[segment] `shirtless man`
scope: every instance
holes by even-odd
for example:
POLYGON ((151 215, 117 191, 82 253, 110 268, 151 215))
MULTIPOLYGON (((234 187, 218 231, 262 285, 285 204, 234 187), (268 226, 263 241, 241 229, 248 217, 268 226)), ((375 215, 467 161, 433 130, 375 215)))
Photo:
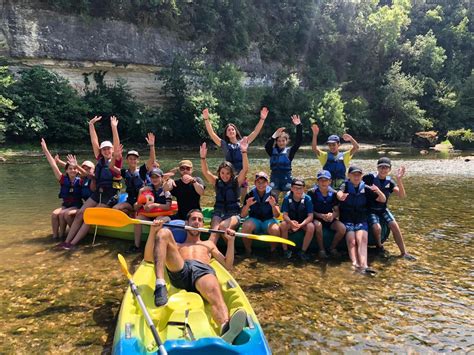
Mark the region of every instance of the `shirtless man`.
MULTIPOLYGON (((165 265, 171 284, 175 287, 184 289, 190 292, 199 292, 202 296, 211 306, 211 311, 214 321, 221 326, 221 337, 230 344, 240 333, 246 324, 246 313, 244 309, 238 309, 229 319, 229 312, 225 303, 219 283, 214 270, 209 264, 212 256, 228 269, 232 269, 234 260, 234 253, 235 231, 227 229, 224 235, 227 240, 227 249, 225 257, 211 240, 200 241, 200 231, 187 231, 186 240, 182 243, 176 243, 172 233, 169 229, 162 228, 163 221, 156 220, 151 227, 145 253, 145 260, 150 260, 152 249, 156 275, 155 306, 162 306, 168 302, 166 284, 164 277, 165 265)), ((187 216, 187 225, 194 227, 203 227, 204 218, 201 210, 190 210, 187 216)))

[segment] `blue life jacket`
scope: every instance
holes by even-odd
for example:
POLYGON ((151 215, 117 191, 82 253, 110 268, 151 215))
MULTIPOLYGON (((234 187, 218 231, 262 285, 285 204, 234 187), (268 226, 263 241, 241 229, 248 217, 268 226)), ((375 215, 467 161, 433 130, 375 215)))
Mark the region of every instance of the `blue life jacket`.
POLYGON ((291 161, 289 158, 290 148, 286 147, 281 150, 275 146, 272 150, 272 154, 270 158, 270 167, 273 174, 290 175, 292 169, 291 165, 291 161))
POLYGON ((272 206, 266 200, 270 197, 272 189, 270 186, 267 186, 264 194, 261 198, 255 186, 251 191, 256 202, 256 203, 250 206, 249 212, 249 216, 257 219, 263 221, 273 218, 272 206))
POLYGON ((305 198, 306 194, 304 194, 299 202, 294 201, 293 197, 293 193, 290 191, 288 194, 288 215, 291 220, 295 220, 299 222, 300 223, 306 219, 308 215, 305 204, 305 198))
POLYGON ((125 179, 126 190, 129 199, 135 199, 138 197, 138 193, 140 189, 144 186, 144 182, 140 176, 138 168, 135 172, 131 173, 129 169, 126 169, 124 174, 123 175, 124 181, 125 179))
POLYGON ((327 196, 323 196, 323 195, 318 186, 316 185, 313 189, 308 192, 308 194, 311 198, 313 203, 314 212, 324 214, 331 213, 333 212, 333 208, 337 201, 336 192, 333 188, 329 187, 327 196))
POLYGON ((323 169, 329 171, 331 174, 332 180, 339 179, 345 179, 346 177, 346 167, 344 163, 344 153, 340 152, 336 155, 330 152, 328 152, 327 160, 324 166, 323 165, 323 169))
POLYGON ((225 184, 219 177, 216 181, 215 187, 216 195, 216 199, 214 207, 215 211, 227 213, 240 213, 240 206, 239 202, 240 194, 240 189, 237 177, 225 184))
POLYGON ((113 188, 113 176, 112 172, 109 168, 109 166, 110 160, 106 161, 105 157, 101 157, 98 161, 96 165, 95 172, 96 182, 97 188, 113 188))
POLYGON ((154 203, 162 204, 166 204, 167 203, 163 188, 161 187, 160 187, 157 189, 156 190, 153 184, 149 185, 151 187, 154 197, 154 203))
POLYGON ((367 204, 366 187, 365 183, 361 181, 356 191, 355 187, 349 180, 345 180, 345 190, 342 192, 349 193, 345 201, 340 201, 340 218, 341 222, 348 223, 360 223, 367 222, 368 213, 367 210, 367 204))
POLYGON ((232 163, 236 173, 239 173, 242 169, 243 168, 242 155, 240 148, 240 140, 238 144, 233 144, 228 142, 224 142, 227 144, 227 151, 225 156, 225 160, 231 163, 232 163))
POLYGON ((90 187, 92 180, 91 178, 87 177, 83 179, 82 192, 82 198, 84 201, 88 199, 92 194, 93 193, 90 188, 90 187))
POLYGON ((58 197, 63 199, 63 203, 70 205, 82 205, 82 190, 81 181, 80 177, 75 177, 73 181, 70 180, 68 174, 64 174, 63 182, 60 187, 60 191, 58 197))
POLYGON ((387 176, 384 181, 380 180, 377 173, 373 173, 375 174, 371 174, 374 176, 373 180, 373 184, 377 186, 382 192, 385 196, 386 198, 386 202, 370 201, 370 206, 372 210, 374 210, 381 211, 386 209, 387 207, 388 200, 391 193, 390 188, 392 184, 392 180, 390 176, 387 176))

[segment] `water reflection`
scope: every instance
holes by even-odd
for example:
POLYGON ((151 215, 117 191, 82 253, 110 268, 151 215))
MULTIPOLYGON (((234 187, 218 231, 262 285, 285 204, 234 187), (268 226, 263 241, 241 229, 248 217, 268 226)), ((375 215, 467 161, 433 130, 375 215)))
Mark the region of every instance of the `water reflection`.
MULTIPOLYGON (((391 239, 388 245, 390 255, 386 258, 370 254, 371 265, 380 272, 374 278, 352 273, 348 261, 312 262, 306 265, 268 260, 264 251, 250 259, 238 259, 234 274, 253 305, 274 352, 282 353, 303 351, 344 352, 376 351, 389 352, 417 352, 474 351, 473 295, 474 215, 470 209, 474 195, 472 163, 458 158, 447 160, 397 156, 393 160, 396 167, 402 162, 408 166, 409 175, 406 181, 408 198, 402 202, 393 197, 391 204, 404 233, 408 249, 419 259, 414 263, 399 259, 397 247, 391 239)), ((59 204, 57 197, 58 186, 46 162, 37 157, 32 157, 0 166, 0 259, 3 296, 0 300, 0 352, 85 352, 89 353, 110 352, 116 316, 126 284, 116 259, 116 253, 127 248, 129 243, 98 237, 95 247, 91 245, 92 238, 88 239, 77 252, 71 253, 55 249, 50 237, 49 212, 59 204), (29 174, 20 173, 24 168, 29 174)), ((295 165, 295 174, 311 179, 320 165, 304 151, 295 165)), ((171 152, 162 162, 165 169, 171 168, 183 153, 171 152)), ((363 168, 373 170, 377 155, 356 160, 363 168)), ((268 161, 262 156, 252 160, 252 172, 266 167, 268 161)), ((211 189, 207 189, 204 205, 211 202, 211 189)), ((139 257, 128 257, 129 263, 138 264, 139 257)), ((211 166, 217 166, 217 154, 211 161, 211 166)))

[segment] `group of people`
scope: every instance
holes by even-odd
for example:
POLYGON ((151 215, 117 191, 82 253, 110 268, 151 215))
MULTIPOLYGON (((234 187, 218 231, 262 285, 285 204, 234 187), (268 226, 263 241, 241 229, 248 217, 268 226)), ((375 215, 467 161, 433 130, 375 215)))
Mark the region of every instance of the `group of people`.
MULTIPOLYGON (((127 167, 123 168, 123 147, 120 143, 117 117, 111 116, 110 121, 113 140, 100 143, 94 126, 102 117, 94 117, 88 124, 96 164, 87 160, 79 165, 74 155, 68 155, 66 163, 57 156, 52 157, 43 138, 40 144, 60 185, 59 197, 63 200, 62 206, 52 212, 53 238, 63 238, 69 225, 66 239, 57 246, 68 250, 73 249, 87 235, 90 226, 83 222, 85 208, 98 207, 114 208, 141 219, 154 219, 145 250, 145 260, 154 261, 156 269, 155 305, 160 306, 167 303, 167 293, 163 270, 168 272, 171 283, 177 287, 199 292, 210 303, 214 320, 220 325, 223 338, 230 343, 239 334, 246 319, 245 311, 239 310, 230 317, 219 289, 215 273, 209 265, 211 255, 229 269, 233 267, 235 232, 243 221, 241 229, 244 233, 267 234, 288 238, 292 233, 301 232, 304 236, 301 249, 296 253, 304 262, 309 260, 308 249, 315 236, 319 250, 319 257, 339 256, 338 245, 345 238, 353 268, 362 273, 376 273, 367 264, 368 231, 371 227, 378 249, 383 251, 381 232, 383 222, 389 226, 403 258, 414 260, 413 256, 407 253, 399 226, 387 206, 388 197, 393 193, 405 197, 403 181, 405 167, 398 168, 395 179, 390 178, 391 160, 385 157, 378 160, 376 173, 363 175, 362 169, 349 163, 360 146, 352 136, 345 134, 341 137, 352 144, 351 150, 340 152, 340 137, 332 134, 327 140, 328 152, 321 150, 317 143, 319 129, 316 123, 312 125, 312 149, 323 167, 316 175, 317 183, 305 192, 306 185, 304 179, 292 176, 292 162, 302 142, 302 125, 299 115, 290 116, 296 131, 295 143, 289 147, 289 133, 282 127, 277 129, 265 144, 265 150, 269 156, 270 176, 264 170, 256 173, 253 186, 249 191, 247 176, 249 170, 248 147, 261 131, 268 114, 268 109, 264 107, 260 112, 260 118, 254 130, 247 136, 242 136, 234 124, 226 125, 223 139, 215 133, 210 123, 208 109, 203 110, 202 115, 206 129, 213 142, 221 148, 225 159, 213 174, 207 163, 207 145, 203 142, 199 151, 203 176, 215 191, 215 202, 211 220, 211 229, 218 229, 223 233, 211 233, 208 241, 201 241, 199 231, 187 230, 185 242, 177 243, 169 229, 163 228, 163 223, 172 218, 180 219, 192 227, 202 227, 204 220, 199 200, 206 188, 202 179, 193 175, 193 162, 182 159, 177 168, 163 174, 155 154, 155 136, 150 132, 146 139, 150 149, 149 158, 146 163, 139 165, 140 154, 135 150, 129 150, 125 156, 127 167), (179 207, 175 216, 152 218, 145 213, 157 208, 164 212, 171 208, 172 197, 176 198, 179 207), (224 236, 227 246, 225 256, 216 247, 220 234, 224 236), (332 230, 334 235, 328 248, 324 245, 323 230, 332 230), (127 195, 126 201, 118 202, 123 181, 127 195), (152 203, 141 197, 144 192, 152 195, 152 203), (180 174, 180 179, 172 179, 177 169, 180 174), (281 192, 284 196, 280 207, 279 201, 281 192)), ((136 224, 134 245, 130 247, 129 252, 141 252, 141 226, 136 224)), ((243 239, 246 255, 252 254, 252 239, 243 239)), ((283 257, 289 259, 294 255, 286 244, 282 244, 283 257)), ((277 255, 277 245, 272 243, 270 247, 272 255, 277 255)))

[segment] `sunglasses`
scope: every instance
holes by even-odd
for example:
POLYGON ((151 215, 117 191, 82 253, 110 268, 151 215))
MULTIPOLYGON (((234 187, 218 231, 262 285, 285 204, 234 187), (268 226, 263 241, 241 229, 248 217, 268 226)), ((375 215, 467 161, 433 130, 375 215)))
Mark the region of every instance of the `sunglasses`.
POLYGON ((183 166, 178 169, 181 171, 190 171, 192 168, 191 167, 183 166))

